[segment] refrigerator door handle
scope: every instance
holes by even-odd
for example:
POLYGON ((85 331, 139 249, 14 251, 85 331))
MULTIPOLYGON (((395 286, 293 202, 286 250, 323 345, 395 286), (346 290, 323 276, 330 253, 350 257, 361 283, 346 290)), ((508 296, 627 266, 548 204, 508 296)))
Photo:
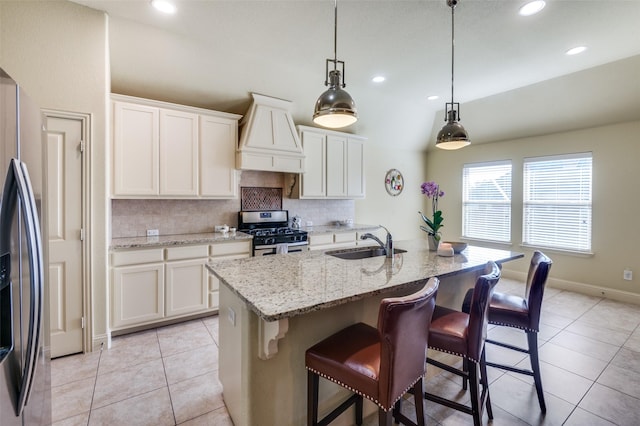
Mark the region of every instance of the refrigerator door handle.
MULTIPOLYGON (((43 307, 42 300, 44 288, 43 273, 42 246, 36 204, 27 169, 25 164, 14 158, 10 160, 10 165, 4 189, 2 204, 0 211, 0 227, 5 230, 10 229, 18 201, 22 209, 27 242, 30 271, 30 307, 28 327, 29 331, 21 382, 16 409, 16 415, 20 415, 29 398, 38 357, 41 336, 43 307)), ((3 247, 8 243, 3 239, 0 243, 0 251, 10 247, 3 247)))

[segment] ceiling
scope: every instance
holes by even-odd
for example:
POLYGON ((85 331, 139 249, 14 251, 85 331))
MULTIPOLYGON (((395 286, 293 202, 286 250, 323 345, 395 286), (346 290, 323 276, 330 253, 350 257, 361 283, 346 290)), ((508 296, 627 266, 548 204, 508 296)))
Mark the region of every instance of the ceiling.
MULTIPOLYGON (((474 143, 504 140, 640 119, 640 0, 549 0, 540 14, 524 18, 516 13, 525 0, 460 0, 455 12, 455 101, 461 102, 461 121, 474 143), (577 56, 565 56, 564 51, 580 44, 588 47, 587 51, 577 56)), ((295 124, 310 124, 316 98, 325 90, 325 58, 333 58, 333 0, 175 0, 179 11, 173 15, 161 15, 144 0, 75 0, 80 4, 108 12, 112 91, 243 114, 250 104, 250 91, 291 100, 295 124)), ((346 88, 358 105, 359 121, 344 131, 363 134, 376 143, 392 143, 400 149, 422 150, 433 147, 436 133, 444 123, 444 104, 451 98, 451 10, 443 0, 339 0, 337 58, 346 62, 346 88), (376 75, 386 76, 386 81, 378 85, 370 80, 376 75), (429 95, 441 96, 437 101, 426 100, 429 95)))

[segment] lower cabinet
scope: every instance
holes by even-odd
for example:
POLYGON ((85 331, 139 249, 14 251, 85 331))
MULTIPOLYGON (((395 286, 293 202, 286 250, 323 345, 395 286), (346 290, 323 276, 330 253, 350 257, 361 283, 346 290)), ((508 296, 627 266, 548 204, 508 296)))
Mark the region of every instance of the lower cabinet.
POLYGON ((123 328, 162 319, 164 318, 164 263, 154 263, 150 264, 127 266, 114 268, 113 272, 112 293, 112 315, 111 322, 114 329, 123 328))
POLYGON ((386 232, 381 228, 375 228, 377 229, 364 230, 354 231, 356 230, 331 232, 325 233, 309 234, 308 238, 309 242, 309 250, 323 250, 334 249, 351 248, 359 246, 377 246, 378 244, 375 240, 371 239, 362 240, 360 237, 366 233, 371 233, 379 238, 384 242, 386 237, 386 232))
POLYGON ((209 247, 205 245, 198 246, 172 247, 166 249, 165 280, 165 317, 177 316, 204 311, 208 308, 207 300, 208 286, 208 272, 206 268, 209 247))
POLYGON ((345 248, 355 247, 357 243, 357 235, 356 231, 349 231, 347 232, 341 232, 317 234, 309 235, 309 250, 321 250, 345 248))
POLYGON ((207 245, 184 246, 149 249, 135 249, 114 251, 111 256, 112 271, 110 307, 112 332, 133 327, 152 324, 166 320, 217 310, 219 305, 218 289, 220 283, 205 267, 209 260, 251 257, 251 240, 207 245))

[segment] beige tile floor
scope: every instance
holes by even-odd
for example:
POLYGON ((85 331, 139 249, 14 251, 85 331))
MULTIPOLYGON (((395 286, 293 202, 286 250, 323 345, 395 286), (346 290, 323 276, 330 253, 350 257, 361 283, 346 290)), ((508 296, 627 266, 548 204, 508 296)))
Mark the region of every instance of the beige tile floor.
MULTIPOLYGON (((55 426, 90 425, 232 425, 224 404, 218 373, 218 320, 216 316, 114 338, 111 349, 56 359, 52 363, 52 381, 53 419, 55 426)), ((490 368, 489 376, 494 415, 493 425, 640 425, 640 306, 632 305, 555 289, 546 288, 539 344, 545 396, 548 409, 546 416, 541 416, 532 379, 490 368)), ((432 392, 467 402, 468 396, 460 391, 460 380, 429 365, 426 386, 432 392)), ((472 425, 470 416, 426 401, 427 425, 472 425)), ((487 345, 488 359, 500 359, 528 365, 527 356, 487 345)), ((488 331, 491 336, 525 345, 524 334, 495 326, 488 331)), ((523 284, 503 278, 498 285, 501 291, 521 293, 523 284)), ((402 409, 411 417, 413 411, 412 398, 408 398, 402 409)), ((365 423, 369 426, 377 424, 377 417, 369 416, 365 423)), ((453 363, 458 362, 455 357, 432 354, 453 363)))

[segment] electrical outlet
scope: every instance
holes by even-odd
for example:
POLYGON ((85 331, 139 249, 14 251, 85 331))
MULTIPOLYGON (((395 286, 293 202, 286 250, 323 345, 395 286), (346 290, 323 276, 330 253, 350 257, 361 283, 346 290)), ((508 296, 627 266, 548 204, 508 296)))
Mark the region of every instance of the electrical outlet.
POLYGON ((632 270, 628 269, 625 269, 623 273, 623 276, 624 280, 628 280, 630 281, 633 279, 632 270))
POLYGON ((313 226, 313 222, 308 220, 307 222, 306 220, 306 225, 307 227, 311 227, 313 226))
POLYGON ((159 236, 159 230, 157 229, 148 229, 146 232, 147 237, 150 237, 159 236))

